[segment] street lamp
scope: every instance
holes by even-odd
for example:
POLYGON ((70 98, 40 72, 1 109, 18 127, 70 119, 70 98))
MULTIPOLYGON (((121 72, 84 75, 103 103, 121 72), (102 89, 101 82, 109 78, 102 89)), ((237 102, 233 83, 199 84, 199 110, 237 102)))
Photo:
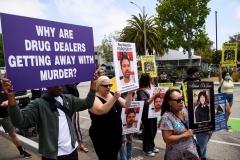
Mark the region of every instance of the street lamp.
POLYGON ((146 48, 146 21, 145 12, 145 8, 143 5, 143 10, 136 4, 133 2, 129 2, 135 5, 139 8, 143 15, 144 25, 144 49, 145 55, 147 55, 146 48))

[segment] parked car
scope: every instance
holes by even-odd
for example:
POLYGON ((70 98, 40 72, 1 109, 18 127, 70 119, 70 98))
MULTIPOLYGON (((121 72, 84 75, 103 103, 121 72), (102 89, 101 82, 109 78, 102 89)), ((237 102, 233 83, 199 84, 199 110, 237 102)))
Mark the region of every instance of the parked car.
POLYGON ((110 79, 114 77, 115 77, 115 71, 113 70, 109 70, 111 71, 105 71, 105 76, 109 77, 110 79))

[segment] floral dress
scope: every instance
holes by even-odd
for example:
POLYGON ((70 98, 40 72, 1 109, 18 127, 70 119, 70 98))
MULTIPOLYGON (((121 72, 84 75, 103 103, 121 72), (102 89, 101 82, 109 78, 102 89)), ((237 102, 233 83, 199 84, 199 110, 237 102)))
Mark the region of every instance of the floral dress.
MULTIPOLYGON (((198 160, 199 158, 196 148, 195 143, 193 140, 193 137, 189 137, 181 140, 177 142, 166 144, 166 147, 165 160, 187 160, 191 159, 198 160)), ((163 115, 161 119, 160 124, 159 126, 161 130, 173 130, 173 134, 175 135, 179 135, 185 132, 186 131, 185 127, 178 117, 171 112, 167 112, 167 110, 163 115)), ((188 125, 188 114, 186 109, 185 107, 182 111, 182 113, 184 117, 184 123, 188 125)))

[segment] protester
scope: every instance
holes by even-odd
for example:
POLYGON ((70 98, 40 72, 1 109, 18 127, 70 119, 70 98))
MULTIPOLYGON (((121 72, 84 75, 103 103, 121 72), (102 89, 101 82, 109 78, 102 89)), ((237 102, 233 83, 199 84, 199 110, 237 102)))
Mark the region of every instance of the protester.
POLYGON ((98 77, 103 76, 105 75, 105 71, 101 68, 100 67, 97 71, 98 77))
POLYGON ((126 54, 124 54, 123 52, 122 57, 120 61, 120 65, 123 76, 123 77, 120 81, 120 82, 122 86, 130 84, 135 83, 134 75, 131 75, 131 66, 129 58, 126 54))
MULTIPOLYGON (((23 149, 16 133, 15 134, 15 129, 11 122, 7 109, 8 106, 7 95, 3 92, 2 83, 0 79, 0 126, 2 126, 5 132, 11 137, 12 141, 14 144, 18 149, 20 153, 20 156, 26 158, 30 158, 33 156, 24 150, 23 149)), ((0 72, 0 78, 1 76, 1 70, 0 72)))
POLYGON ((89 130, 89 134, 94 146, 97 155, 100 160, 116 160, 119 151, 121 147, 122 141, 122 126, 121 113, 122 107, 129 107, 131 104, 133 91, 128 92, 126 100, 120 97, 120 92, 116 91, 113 96, 110 92, 112 85, 110 82, 109 78, 105 76, 98 77, 96 84, 96 91, 97 89, 95 100, 93 106, 89 111, 90 116, 92 123, 89 130))
MULTIPOLYGON (((222 71, 222 62, 220 62, 218 73, 219 79, 219 84, 221 88, 221 93, 226 93, 226 99, 229 105, 225 105, 227 106, 226 110, 226 114, 227 120, 227 122, 231 113, 231 108, 233 104, 233 89, 234 87, 233 80, 235 77, 237 73, 237 66, 238 60, 236 63, 236 66, 234 66, 233 72, 231 76, 230 77, 230 73, 227 71, 222 71)), ((232 128, 228 124, 227 129, 232 128)))
POLYGON ((165 71, 162 71, 158 80, 158 83, 171 83, 171 81, 170 78, 169 80, 165 71))
POLYGON ((75 112, 91 108, 93 105, 95 98, 95 89, 96 85, 95 81, 91 81, 91 87, 86 99, 80 99, 72 95, 62 94, 62 86, 47 87, 48 94, 42 95, 42 97, 34 100, 27 105, 26 108, 20 111, 19 107, 16 103, 14 92, 11 91, 14 89, 9 79, 5 78, 3 80, 3 88, 8 97, 9 109, 9 114, 12 122, 15 127, 19 127, 28 125, 33 123, 33 122, 37 124, 39 139, 39 152, 42 156, 42 160, 56 159, 67 160, 78 160, 78 156, 77 147, 78 145, 75 132, 71 120, 72 114, 75 112))
MULTIPOLYGON (((133 134, 124 134, 126 135, 122 135, 122 144, 119 152, 120 156, 120 160, 131 160, 132 158, 132 146, 133 134), (127 152, 127 156, 125 156, 124 150, 125 144, 126 146, 127 152)), ((121 94, 121 97, 125 99, 127 95, 128 94, 125 93, 121 94)), ((131 95, 133 96, 133 101, 134 99, 134 95, 136 94, 131 95)))
MULTIPOLYGON (((204 160, 205 158, 206 160, 206 153, 207 145, 212 135, 212 132, 210 131, 205 132, 196 134, 196 136, 197 142, 200 148, 201 152, 201 156, 200 158, 204 160)), ((186 73, 187 73, 188 76, 185 78, 184 82, 191 81, 200 81, 202 80, 198 77, 199 75, 198 68, 196 66, 192 66, 188 68, 186 73)))
POLYGON ((180 90, 174 89, 172 90, 168 90, 165 95, 162 106, 161 118, 160 125, 159 125, 162 132, 163 139, 166 144, 166 149, 164 159, 167 160, 174 160, 178 159, 191 160, 198 160, 199 158, 196 147, 196 144, 194 143, 193 136, 194 131, 191 129, 186 128, 185 125, 188 126, 188 114, 187 110, 184 106, 183 103, 183 99, 180 90))
MULTIPOLYGON (((85 153, 89 151, 83 144, 82 138, 82 134, 80 129, 79 116, 79 112, 75 112, 72 117, 72 122, 74 127, 78 142, 79 146, 80 149, 85 152, 85 153)), ((75 84, 68 84, 63 86, 63 94, 70 94, 74 95, 74 96, 79 98, 79 93, 77 87, 77 85, 75 84)))
POLYGON ((159 149, 155 148, 155 144, 154 141, 157 131, 157 118, 148 118, 149 106, 154 100, 155 97, 159 95, 159 93, 152 93, 154 94, 150 96, 152 84, 152 77, 147 73, 145 73, 141 75, 139 82, 139 88, 137 92, 137 100, 140 101, 144 101, 144 104, 142 116, 142 123, 144 127, 143 134, 143 154, 153 157, 157 153, 159 152, 159 149))
POLYGON ((208 98, 206 94, 206 92, 202 91, 198 94, 198 99, 197 101, 199 105, 198 106, 195 111, 195 114, 196 122, 201 122, 210 121, 210 107, 209 107, 207 102, 208 98))

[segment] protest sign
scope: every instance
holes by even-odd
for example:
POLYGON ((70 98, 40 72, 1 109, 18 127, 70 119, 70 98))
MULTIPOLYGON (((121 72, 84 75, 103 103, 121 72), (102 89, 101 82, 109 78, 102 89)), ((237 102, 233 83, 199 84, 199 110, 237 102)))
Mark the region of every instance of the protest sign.
POLYGON ((137 63, 136 54, 135 43, 115 42, 113 42, 113 55, 115 67, 115 74, 117 85, 117 90, 123 93, 132 90, 137 89, 139 86, 138 80, 137 63))
POLYGON ((140 56, 142 67, 142 73, 148 73, 153 77, 157 77, 157 69, 155 61, 155 56, 153 55, 146 55, 144 56, 140 56))
POLYGON ((238 47, 238 43, 223 43, 222 46, 222 66, 236 66, 237 56, 238 47))
POLYGON ((151 96, 154 92, 158 92, 159 94, 159 96, 155 97, 153 101, 149 106, 148 111, 148 118, 156 118, 160 116, 161 115, 161 111, 163 99, 167 90, 169 89, 165 87, 166 88, 162 87, 152 87, 150 93, 150 98, 151 96))
POLYGON ((132 101, 131 106, 128 108, 124 108, 123 107, 121 116, 123 125, 123 135, 132 133, 139 132, 143 109, 144 101, 132 101))
POLYGON ((215 128, 214 132, 227 129, 227 125, 226 112, 226 93, 222 93, 220 94, 215 94, 214 97, 214 101, 215 117, 215 128))
POLYGON ((95 71, 95 59, 92 28, 44 20, 19 16, 0 13, 3 39, 3 45, 5 57, 5 61, 7 73, 7 77, 11 80, 14 87, 14 91, 61 85, 65 84, 69 84, 77 82, 86 81, 93 79, 93 75, 95 71))
POLYGON ((214 86, 213 82, 198 82, 188 81, 187 84, 188 107, 187 107, 189 115, 189 128, 194 130, 194 133, 199 133, 208 131, 215 130, 215 122, 214 101, 214 86))
POLYGON ((174 87, 173 88, 173 83, 167 82, 169 83, 158 83, 158 87, 165 87, 169 89, 173 89, 174 87))

